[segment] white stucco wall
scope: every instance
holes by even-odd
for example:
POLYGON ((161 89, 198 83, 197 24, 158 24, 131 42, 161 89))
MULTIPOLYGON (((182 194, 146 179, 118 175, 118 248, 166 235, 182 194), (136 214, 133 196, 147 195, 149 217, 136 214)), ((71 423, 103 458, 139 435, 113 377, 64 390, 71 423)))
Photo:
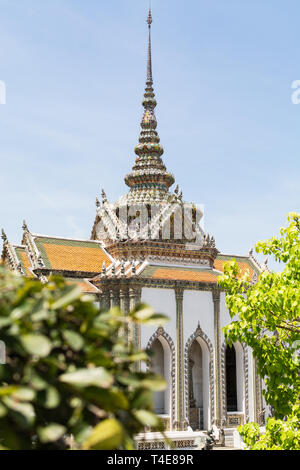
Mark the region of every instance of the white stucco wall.
MULTIPOLYGON (((220 324, 221 328, 222 328, 230 323, 231 323, 232 319, 231 318, 228 310, 226 306, 226 297, 225 293, 221 292, 220 297, 220 324)), ((221 339, 222 337, 222 342, 224 341, 224 337, 222 333, 221 339)))
MULTIPOLYGON (((158 313, 162 313, 168 316, 170 320, 167 324, 163 325, 164 329, 169 335, 173 341, 176 346, 176 304, 175 293, 174 289, 143 288, 142 291, 142 297, 141 295, 142 302, 149 304, 158 313)), ((141 345, 144 349, 153 333, 157 330, 157 326, 142 326, 141 331, 141 345)))
POLYGON ((200 326, 203 331, 208 337, 213 345, 214 341, 214 309, 212 296, 212 292, 200 291, 190 291, 186 290, 184 293, 183 302, 183 319, 184 341, 184 345, 185 345, 190 336, 197 330, 198 322, 200 322, 200 326))

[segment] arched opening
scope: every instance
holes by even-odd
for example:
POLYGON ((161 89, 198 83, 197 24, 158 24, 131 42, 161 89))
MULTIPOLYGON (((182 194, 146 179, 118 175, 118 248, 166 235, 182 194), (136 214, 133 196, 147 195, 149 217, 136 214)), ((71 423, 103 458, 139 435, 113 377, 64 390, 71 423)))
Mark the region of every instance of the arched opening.
MULTIPOLYGON (((164 350, 162 345, 158 338, 153 342, 152 349, 153 355, 151 361, 151 368, 153 372, 165 378, 164 355, 164 350)), ((158 414, 165 414, 165 391, 154 392, 154 412, 158 414)))
POLYGON ((209 392, 209 350, 202 338, 199 337, 194 340, 189 349, 189 354, 188 358, 189 362, 189 421, 193 430, 201 430, 209 428, 210 415, 209 392))
POLYGON ((227 346, 226 349, 226 389, 227 411, 230 412, 237 411, 237 379, 236 356, 236 352, 234 346, 227 346))
POLYGON ((171 353, 169 344, 163 336, 159 336, 152 344, 151 348, 153 355, 151 359, 151 370, 155 373, 163 377, 167 383, 167 387, 166 390, 154 393, 154 412, 160 415, 170 415, 171 393, 171 353))

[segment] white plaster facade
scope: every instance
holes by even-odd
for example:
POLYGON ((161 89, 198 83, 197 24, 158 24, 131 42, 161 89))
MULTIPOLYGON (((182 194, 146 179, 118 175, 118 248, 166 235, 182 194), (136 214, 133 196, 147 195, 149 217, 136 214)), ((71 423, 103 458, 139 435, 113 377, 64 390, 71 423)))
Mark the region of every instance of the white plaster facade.
POLYGON ((220 327, 219 333, 215 329, 215 318, 216 312, 213 297, 211 290, 195 290, 183 289, 182 311, 183 345, 188 354, 188 359, 180 357, 178 349, 178 311, 176 307, 176 292, 174 288, 152 288, 143 287, 141 294, 141 301, 151 305, 156 311, 168 315, 170 321, 161 329, 172 341, 175 351, 175 388, 172 384, 171 362, 173 353, 169 342, 160 334, 158 329, 154 327, 141 327, 141 348, 152 348, 154 341, 160 340, 164 357, 155 357, 156 362, 154 370, 163 371, 163 375, 168 385, 165 393, 163 414, 170 420, 170 429, 178 429, 178 405, 180 391, 177 382, 181 370, 184 375, 183 386, 185 426, 191 426, 189 414, 190 405, 189 372, 186 361, 191 359, 194 363, 192 370, 192 383, 196 409, 201 409, 202 416, 197 429, 202 430, 209 430, 217 421, 220 427, 235 427, 242 423, 257 420, 257 413, 262 409, 262 403, 258 403, 262 395, 257 393, 257 380, 260 386, 260 380, 257 376, 251 350, 239 343, 233 345, 235 354, 236 394, 236 409, 227 410, 226 344, 221 329, 232 321, 226 306, 225 294, 221 292, 219 305, 220 327), (218 337, 220 342, 220 359, 217 371, 215 344, 218 337), (185 361, 184 368, 179 364, 181 360, 185 361), (175 412, 172 419, 172 401, 175 412), (221 416, 216 413, 219 407, 221 416), (213 367, 209 368, 211 359, 213 367), (158 366, 159 359, 162 364, 158 366))

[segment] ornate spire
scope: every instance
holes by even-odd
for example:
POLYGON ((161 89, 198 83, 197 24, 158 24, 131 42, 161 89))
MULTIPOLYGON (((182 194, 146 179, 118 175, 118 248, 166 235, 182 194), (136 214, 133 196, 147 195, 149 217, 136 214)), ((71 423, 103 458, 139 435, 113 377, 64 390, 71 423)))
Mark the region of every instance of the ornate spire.
POLYGON ((160 139, 156 130, 157 123, 154 111, 157 104, 155 97, 153 86, 152 67, 151 38, 151 30, 152 18, 151 9, 149 9, 147 21, 149 31, 148 46, 147 73, 146 84, 143 103, 144 112, 141 124, 141 130, 139 138, 139 143, 135 148, 135 152, 137 156, 136 162, 132 169, 132 172, 125 177, 125 182, 130 188, 128 199, 133 202, 143 202, 163 201, 169 198, 169 187, 174 183, 174 179, 173 175, 167 172, 164 164, 161 158, 164 152, 163 148, 160 144, 160 139))

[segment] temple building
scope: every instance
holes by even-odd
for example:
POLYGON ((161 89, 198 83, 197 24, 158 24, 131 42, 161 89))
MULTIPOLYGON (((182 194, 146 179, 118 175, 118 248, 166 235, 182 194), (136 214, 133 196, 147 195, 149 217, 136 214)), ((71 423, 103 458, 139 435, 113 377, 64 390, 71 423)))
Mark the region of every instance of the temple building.
MULTIPOLYGON (((152 77, 151 32, 152 17, 150 9, 148 17, 148 49, 147 74, 139 141, 135 149, 136 159, 131 171, 124 178, 129 191, 117 202, 110 203, 105 192, 102 190, 102 201, 96 200, 96 214, 89 241, 42 235, 32 232, 24 221, 21 245, 13 245, 2 230, 3 245, 2 261, 7 267, 25 276, 38 278, 45 283, 51 274, 60 274, 71 284, 78 284, 84 292, 98 297, 102 309, 119 306, 125 314, 139 302, 150 304, 156 311, 169 315, 170 321, 163 327, 136 327, 130 337, 139 347, 152 349, 154 353, 150 368, 166 378, 167 390, 155 394, 155 411, 164 418, 166 430, 179 448, 190 448, 198 431, 208 430, 213 426, 224 429, 227 443, 231 444, 232 430, 241 424, 251 421, 263 422, 262 382, 257 373, 255 361, 249 348, 243 344, 237 343, 230 347, 225 344, 222 328, 231 322, 224 295, 216 283, 226 261, 235 258, 243 274, 247 270, 253 283, 266 267, 259 264, 251 251, 245 256, 220 253, 213 236, 206 234, 201 226, 201 209, 195 204, 185 202, 178 186, 171 190, 175 182, 174 176, 168 172, 162 160, 163 150, 157 130, 157 123, 154 111, 156 106, 152 77)), ((164 448, 150 432, 148 442, 140 442, 139 448, 164 448)))

